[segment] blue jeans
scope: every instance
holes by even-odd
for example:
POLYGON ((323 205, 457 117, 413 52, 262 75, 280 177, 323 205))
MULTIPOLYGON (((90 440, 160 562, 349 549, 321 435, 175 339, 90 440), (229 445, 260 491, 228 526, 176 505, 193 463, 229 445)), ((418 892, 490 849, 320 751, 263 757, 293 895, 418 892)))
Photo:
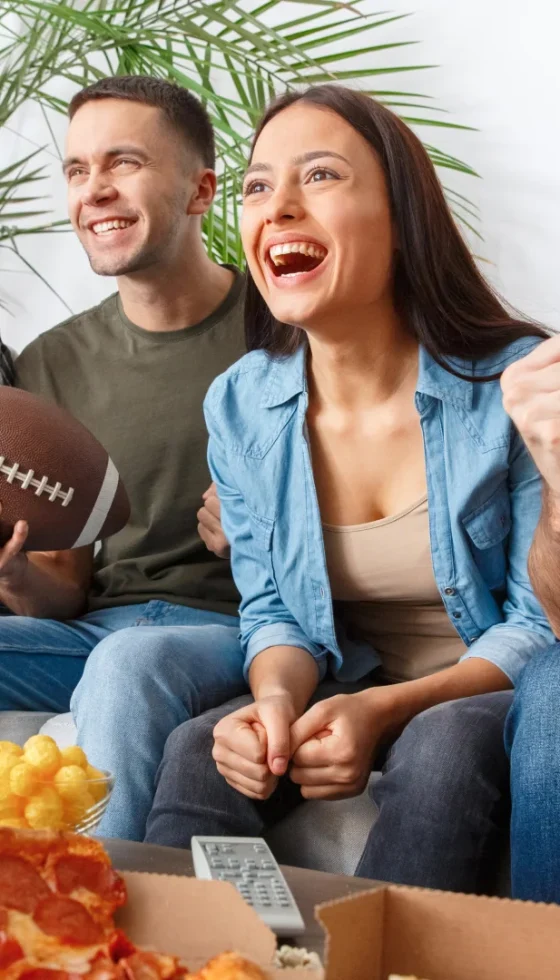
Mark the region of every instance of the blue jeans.
POLYGON ((520 899, 560 903, 560 642, 553 647, 534 657, 524 670, 516 689, 513 706, 506 725, 506 746, 510 754, 511 766, 512 820, 511 826, 512 880, 512 895, 520 899))
MULTIPOLYGON (((370 831, 356 875, 403 884, 466 892, 493 892, 506 845, 509 816, 509 768, 503 742, 503 725, 512 701, 512 692, 503 691, 441 704, 416 716, 392 745, 375 760, 375 768, 382 768, 381 779, 372 783, 370 793, 380 812, 370 831)), ((298 787, 285 777, 271 798, 263 803, 255 802, 229 786, 219 774, 212 758, 213 728, 220 718, 251 700, 240 698, 177 727, 168 739, 158 775, 153 809, 148 819, 146 841, 188 848, 192 834, 260 836, 297 806, 305 805, 298 787)), ((344 691, 343 684, 320 686, 317 698, 344 691)))
POLYGON ((242 671, 243 658, 238 638, 238 618, 153 600, 145 604, 101 610, 70 622, 7 615, 0 617, 0 710, 72 711, 78 728, 78 739, 93 764, 116 774, 116 786, 99 831, 103 836, 142 840, 154 790, 155 778, 167 738, 177 725, 247 690, 242 671))

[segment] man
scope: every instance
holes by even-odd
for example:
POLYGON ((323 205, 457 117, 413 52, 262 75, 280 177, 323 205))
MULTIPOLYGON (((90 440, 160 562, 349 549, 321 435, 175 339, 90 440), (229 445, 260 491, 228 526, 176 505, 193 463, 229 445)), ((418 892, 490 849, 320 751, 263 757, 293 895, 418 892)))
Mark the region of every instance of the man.
MULTIPOLYGON (((511 759, 512 815, 511 838, 512 860, 512 890, 515 897, 539 901, 560 903, 560 642, 548 651, 535 657, 523 671, 506 728, 506 742, 511 759)), ((534 589, 547 614, 556 637, 560 637, 560 337, 554 337, 541 345, 528 356, 507 369, 502 380, 504 404, 524 439, 543 477, 543 508, 529 558, 529 571, 534 589)))
MULTIPOLYGON (((202 401, 210 382, 244 352, 240 273, 210 261, 203 245, 200 226, 216 192, 213 131, 205 110, 191 94, 162 80, 146 77, 104 78, 72 99, 64 169, 71 222, 96 274, 117 276, 118 294, 38 337, 17 360, 17 384, 60 404, 83 422, 108 449, 128 489, 132 513, 127 527, 103 545, 95 559, 91 546, 68 552, 24 554, 27 526, 19 521, 10 541, 0 553, 0 600, 14 615, 0 619, 0 709, 65 711, 71 702, 81 742, 93 763, 116 773, 116 787, 101 830, 105 835, 142 839, 155 776, 167 735, 181 722, 246 690, 237 633, 237 596, 228 564, 208 551, 197 533, 197 511, 209 482, 202 401)), ((201 514, 205 538, 219 550, 218 501, 211 489, 201 514)))

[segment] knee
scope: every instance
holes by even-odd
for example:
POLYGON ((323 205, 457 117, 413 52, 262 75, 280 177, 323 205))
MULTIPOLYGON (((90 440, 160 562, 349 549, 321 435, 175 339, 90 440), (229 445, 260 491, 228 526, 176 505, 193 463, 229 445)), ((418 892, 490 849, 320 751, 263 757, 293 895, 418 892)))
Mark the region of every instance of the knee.
POLYGON ((506 740, 514 765, 522 756, 525 762, 545 752, 555 754, 560 736, 560 715, 558 708, 560 701, 560 643, 551 648, 534 656, 525 668, 519 680, 515 693, 513 707, 509 717, 506 732, 506 740))
POLYGON ((499 692, 495 694, 465 698, 440 704, 420 713, 408 725, 394 747, 393 754, 400 763, 424 781, 433 773, 439 780, 447 775, 451 780, 457 777, 463 778, 483 767, 506 769, 507 763, 503 742, 504 723, 511 703, 511 692, 499 692))
POLYGON ((86 693, 89 701, 102 699, 111 703, 120 698, 129 699, 131 690, 137 695, 152 688, 176 664, 176 652, 170 639, 164 632, 140 627, 133 627, 117 631, 102 640, 89 655, 83 675, 74 697, 74 704, 86 693))
POLYGON ((214 724, 211 718, 202 715, 187 721, 175 728, 167 738, 164 754, 164 761, 171 764, 174 760, 195 759, 201 760, 211 756, 214 740, 213 734, 214 724))
POLYGON ((515 701, 537 706, 539 710, 546 710, 553 706, 556 714, 560 692, 560 643, 556 643, 553 647, 534 656, 523 670, 516 687, 515 701))

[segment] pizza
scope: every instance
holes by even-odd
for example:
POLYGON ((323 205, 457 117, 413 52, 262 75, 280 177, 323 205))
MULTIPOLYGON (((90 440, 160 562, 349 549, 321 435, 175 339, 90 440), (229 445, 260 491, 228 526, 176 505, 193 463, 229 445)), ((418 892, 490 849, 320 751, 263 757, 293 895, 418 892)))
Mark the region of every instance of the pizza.
MULTIPOLYGON (((0 827, 0 980, 185 980, 189 971, 173 956, 168 956, 137 948, 114 923, 114 914, 127 900, 124 879, 112 867, 110 859, 100 843, 91 838, 63 832, 17 830, 0 827)), ((198 974, 189 974, 189 980, 266 980, 260 968, 234 953, 224 953, 210 961, 198 974)))
POLYGON ((103 847, 93 839, 76 835, 45 831, 22 831, 0 828, 0 977, 4 980, 150 980, 182 980, 187 972, 175 958, 138 950, 114 924, 114 912, 127 901, 124 880, 115 872, 103 847))

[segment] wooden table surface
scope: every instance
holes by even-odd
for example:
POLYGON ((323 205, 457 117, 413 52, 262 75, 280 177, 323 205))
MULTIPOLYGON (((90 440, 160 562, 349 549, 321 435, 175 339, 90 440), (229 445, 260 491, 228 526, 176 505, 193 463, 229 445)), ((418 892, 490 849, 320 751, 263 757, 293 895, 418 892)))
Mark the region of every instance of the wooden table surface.
MULTIPOLYGON (((323 931, 314 918, 314 909, 317 904, 349 895, 362 890, 378 887, 380 883, 369 880, 325 873, 292 867, 282 867, 283 872, 296 900, 307 928, 303 936, 297 937, 297 944, 323 955, 323 931)), ((192 876, 194 872, 191 853, 185 850, 113 839, 103 840, 116 869, 123 871, 133 871, 192 876)))

